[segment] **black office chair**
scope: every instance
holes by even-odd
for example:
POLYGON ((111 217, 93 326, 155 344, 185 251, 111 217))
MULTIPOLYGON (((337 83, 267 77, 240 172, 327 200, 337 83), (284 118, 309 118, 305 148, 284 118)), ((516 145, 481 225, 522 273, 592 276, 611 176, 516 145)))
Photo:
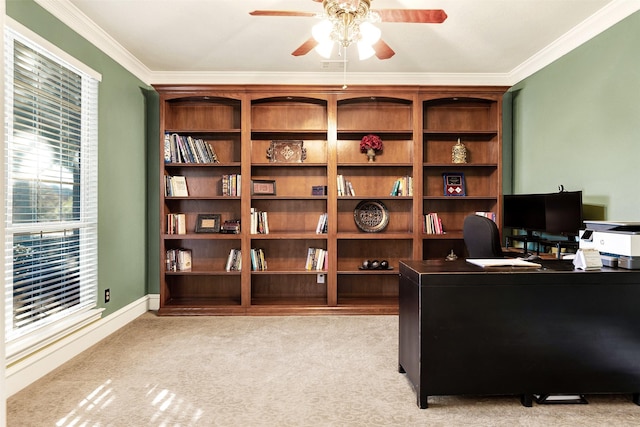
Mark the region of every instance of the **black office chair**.
POLYGON ((483 216, 473 214, 465 217, 463 225, 463 236, 469 258, 501 258, 504 256, 501 248, 500 234, 496 224, 493 220, 483 216))

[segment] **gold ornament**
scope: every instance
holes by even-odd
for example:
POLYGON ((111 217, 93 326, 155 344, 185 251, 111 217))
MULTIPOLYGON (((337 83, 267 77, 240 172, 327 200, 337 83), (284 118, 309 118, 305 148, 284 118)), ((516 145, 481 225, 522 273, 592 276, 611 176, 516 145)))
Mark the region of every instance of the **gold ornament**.
POLYGON ((461 141, 458 137, 457 143, 453 146, 452 151, 452 163, 467 163, 467 150, 465 145, 461 141))

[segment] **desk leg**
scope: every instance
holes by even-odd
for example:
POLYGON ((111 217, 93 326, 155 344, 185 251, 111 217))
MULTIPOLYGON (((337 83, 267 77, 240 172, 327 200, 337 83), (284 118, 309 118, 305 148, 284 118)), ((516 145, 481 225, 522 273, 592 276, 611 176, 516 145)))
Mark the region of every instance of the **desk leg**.
POLYGON ((633 403, 640 406, 640 393, 633 393, 632 397, 633 403))
POLYGON ((526 407, 532 407, 533 397, 533 395, 531 394, 522 394, 521 397, 521 404, 526 407))
POLYGON ((420 409, 424 409, 428 408, 427 396, 422 394, 418 392, 418 396, 417 403, 420 409))

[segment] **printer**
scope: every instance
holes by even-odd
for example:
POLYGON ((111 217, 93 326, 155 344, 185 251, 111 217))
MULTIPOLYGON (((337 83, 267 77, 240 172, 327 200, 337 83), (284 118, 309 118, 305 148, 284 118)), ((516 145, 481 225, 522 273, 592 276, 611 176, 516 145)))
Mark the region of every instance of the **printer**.
POLYGON ((603 265, 614 266, 616 260, 619 268, 632 269, 640 269, 640 222, 593 221, 585 221, 586 229, 579 232, 579 248, 584 249, 596 249, 601 253, 603 260, 603 265))

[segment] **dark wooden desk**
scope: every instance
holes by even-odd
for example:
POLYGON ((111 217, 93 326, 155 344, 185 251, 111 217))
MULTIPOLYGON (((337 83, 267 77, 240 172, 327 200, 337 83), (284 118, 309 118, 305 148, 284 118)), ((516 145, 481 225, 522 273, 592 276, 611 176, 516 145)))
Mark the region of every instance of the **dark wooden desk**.
POLYGON ((418 406, 426 409, 428 395, 519 395, 524 406, 531 406, 534 395, 567 394, 630 393, 636 405, 640 402, 640 271, 604 268, 599 271, 574 271, 569 261, 543 260, 543 270, 487 270, 459 260, 454 262, 438 261, 400 261, 399 318, 399 372, 406 373, 416 391, 418 406))

